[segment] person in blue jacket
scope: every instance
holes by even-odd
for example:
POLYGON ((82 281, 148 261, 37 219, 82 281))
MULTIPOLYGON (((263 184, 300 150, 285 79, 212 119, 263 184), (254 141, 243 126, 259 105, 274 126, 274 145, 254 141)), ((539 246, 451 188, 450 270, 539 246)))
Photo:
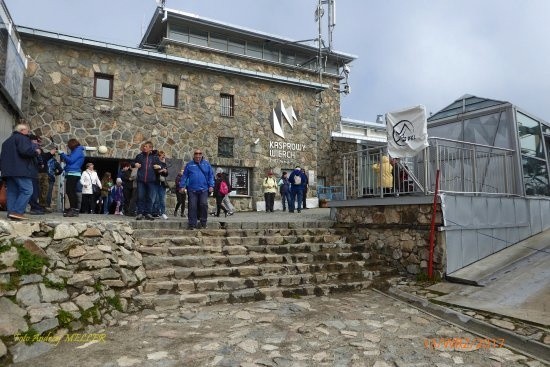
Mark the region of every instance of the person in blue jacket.
POLYGON ((302 206, 304 190, 307 183, 307 178, 305 174, 301 170, 299 166, 297 166, 290 175, 289 180, 291 187, 290 191, 291 193, 291 200, 289 204, 289 212, 294 214, 294 210, 297 209, 297 212, 300 213, 302 208, 300 207, 302 206), (295 207, 297 202, 297 208, 295 207))
POLYGON ((197 223, 200 219, 200 226, 207 229, 208 207, 208 197, 214 188, 214 173, 210 164, 203 156, 201 149, 195 149, 193 159, 186 164, 179 186, 180 192, 187 194, 188 202, 188 229, 193 229, 197 228, 197 223))
POLYGON ((63 216, 68 217, 78 217, 80 210, 77 193, 77 185, 80 180, 82 169, 82 165, 84 164, 85 156, 85 148, 81 145, 77 139, 72 138, 67 142, 67 146, 70 151, 68 154, 60 151, 60 157, 66 163, 65 170, 66 177, 65 186, 65 192, 69 198, 70 208, 64 212, 63 216))
POLYGON ((39 149, 34 147, 29 137, 29 127, 25 124, 18 124, 10 137, 3 142, 0 157, 0 166, 2 177, 6 182, 7 188, 7 205, 8 217, 12 220, 22 220, 27 219, 24 215, 27 205, 33 193, 33 185, 32 180, 38 177, 37 157, 40 153, 39 149))

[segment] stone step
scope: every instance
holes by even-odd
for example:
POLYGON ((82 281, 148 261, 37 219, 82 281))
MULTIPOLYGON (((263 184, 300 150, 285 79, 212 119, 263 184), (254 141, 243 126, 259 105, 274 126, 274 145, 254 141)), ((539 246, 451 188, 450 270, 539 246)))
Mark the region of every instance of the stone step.
POLYGON ((146 270, 155 270, 173 267, 196 268, 213 268, 223 266, 238 266, 269 263, 284 263, 289 264, 304 263, 313 264, 338 261, 361 261, 369 258, 369 254, 354 252, 340 252, 336 253, 305 253, 283 254, 259 254, 237 255, 200 255, 164 256, 143 256, 143 263, 146 270))
MULTIPOLYGON (((300 221, 278 222, 242 222, 233 218, 229 218, 226 220, 217 220, 208 222, 208 230, 215 229, 239 230, 272 229, 287 229, 310 228, 332 228, 335 222, 330 220, 300 221)), ((132 226, 135 230, 158 230, 162 229, 171 230, 186 230, 187 226, 187 220, 172 220, 168 221, 158 220, 151 221, 145 220, 140 221, 134 221, 130 222, 132 226)))
POLYGON ((246 266, 234 267, 196 268, 174 267, 152 270, 146 270, 147 278, 147 282, 155 282, 172 281, 177 283, 180 280, 213 279, 227 277, 243 277, 273 275, 291 275, 336 272, 339 271, 343 273, 362 271, 366 271, 366 261, 351 261, 349 262, 335 262, 319 264, 308 264, 304 263, 294 264, 263 264, 246 266))
POLYGON ((373 280, 373 272, 365 271, 360 267, 354 267, 346 271, 341 271, 325 273, 309 274, 305 273, 299 274, 270 274, 259 276, 237 277, 222 277, 202 279, 182 280, 148 280, 143 286, 144 293, 151 293, 155 292, 158 294, 177 293, 181 294, 194 293, 203 293, 209 291, 231 291, 249 288, 270 287, 282 286, 282 287, 303 285, 308 284, 318 284, 335 281, 373 280))
POLYGON ((286 286, 250 288, 228 291, 210 291, 202 293, 174 294, 167 294, 161 295, 154 293, 142 293, 131 300, 140 308, 154 309, 160 311, 175 309, 186 304, 204 304, 249 302, 270 299, 277 297, 282 297, 323 296, 341 292, 356 291, 368 288, 372 282, 368 280, 362 280, 360 281, 335 281, 323 284, 305 284, 298 286, 286 286))
POLYGON ((298 243, 296 244, 272 245, 211 245, 207 246, 197 245, 173 246, 139 246, 137 250, 145 256, 150 255, 160 256, 201 255, 217 254, 230 255, 241 255, 266 253, 267 254, 278 254, 282 255, 286 254, 305 253, 335 253, 344 251, 347 252, 365 252, 365 245, 354 245, 343 243, 298 243))
POLYGON ((269 237, 275 235, 279 235, 286 236, 291 235, 334 234, 336 230, 331 228, 315 227, 309 228, 275 228, 253 229, 225 229, 213 228, 193 230, 187 230, 186 228, 182 228, 138 229, 134 230, 134 236, 141 238, 172 237, 184 236, 189 237, 213 237, 217 236, 222 237, 245 237, 256 236, 269 237))
POLYGON ((268 245, 277 245, 295 243, 302 243, 306 242, 313 243, 341 243, 345 242, 345 238, 339 235, 326 233, 322 234, 311 234, 289 235, 284 236, 279 234, 268 236, 229 236, 225 237, 221 236, 185 236, 177 235, 171 236, 161 235, 154 237, 139 237, 139 243, 143 246, 169 246, 176 245, 180 246, 195 245, 201 245, 205 246, 214 245, 268 245))

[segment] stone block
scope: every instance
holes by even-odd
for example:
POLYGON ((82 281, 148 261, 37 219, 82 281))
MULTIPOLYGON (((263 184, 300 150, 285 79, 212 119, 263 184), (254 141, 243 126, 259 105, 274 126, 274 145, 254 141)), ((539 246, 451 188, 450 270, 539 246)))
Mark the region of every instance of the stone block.
POLYGON ((57 318, 52 318, 48 319, 45 319, 39 322, 32 325, 32 329, 33 328, 40 334, 41 334, 47 331, 52 330, 58 327, 59 326, 59 322, 57 318))
POLYGON ((208 295, 208 302, 211 303, 223 303, 227 302, 229 298, 229 294, 228 293, 220 292, 209 292, 208 295))
POLYGON ((91 273, 82 272, 81 273, 77 273, 68 279, 67 284, 70 285, 74 286, 78 288, 85 286, 92 286, 95 282, 95 280, 91 273))
POLYGON ((8 251, 1 253, 0 254, 0 264, 9 267, 13 266, 14 263, 19 257, 16 247, 11 247, 8 251))
POLYGON ((167 290, 169 291, 173 289, 176 284, 175 282, 169 281, 159 281, 155 282, 149 281, 145 284, 144 289, 144 291, 147 293, 153 292, 157 292, 161 290, 167 290))
POLYGON ((248 262, 249 260, 250 262, 250 257, 248 256, 228 256, 228 257, 230 264, 235 265, 243 264, 248 262))
POLYGON ((59 290, 46 287, 44 284, 40 284, 39 287, 41 295, 42 302, 46 303, 55 302, 63 302, 69 299, 69 295, 65 289, 59 290))
POLYGON ((28 314, 30 318, 30 323, 36 323, 44 319, 49 319, 57 317, 58 309, 59 311, 59 306, 49 303, 45 303, 41 304, 38 304, 28 307, 28 314))
POLYGON ((74 226, 69 224, 59 224, 56 228, 55 226, 53 239, 56 240, 61 240, 67 238, 73 237, 77 237, 78 236, 78 232, 74 226))
POLYGON ((100 269, 99 274, 99 279, 103 280, 104 279, 118 279, 120 278, 120 274, 117 271, 110 267, 106 268, 100 269))
POLYGON ((29 285, 25 285, 19 288, 16 295, 16 301, 26 306, 30 306, 42 303, 41 302, 39 288, 37 284, 31 284, 29 285))
POLYGON ((107 259, 103 259, 105 260, 95 260, 83 261, 78 264, 79 268, 84 269, 90 270, 93 269, 99 269, 109 267, 111 264, 109 260, 107 259))
POLYGON ((233 245, 229 246, 224 246, 222 249, 223 253, 227 254, 228 255, 246 255, 248 251, 246 247, 238 245, 233 245))
POLYGON ((203 280, 195 280, 195 284, 197 291, 201 292, 203 291, 214 290, 218 289, 219 285, 219 283, 217 279, 205 279, 203 280))
POLYGON ((187 278, 193 274, 194 269, 192 269, 185 267, 175 267, 174 270, 174 277, 177 279, 183 279, 187 278))
POLYGON ((0 297, 0 336, 11 336, 19 332, 24 332, 28 330, 28 326, 26 321, 24 317, 27 313, 27 311, 21 308, 10 300, 4 297, 0 297))
POLYGON ((175 271, 174 268, 163 268, 165 269, 150 270, 146 271, 147 276, 149 279, 164 278, 168 278, 174 275, 175 271))
POLYGON ((208 302, 208 296, 205 294, 185 294, 180 296, 180 303, 199 303, 203 304, 207 302, 208 302))
POLYGON ((177 282, 177 287, 179 291, 186 292, 194 292, 195 290, 195 282, 186 280, 181 280, 177 282))

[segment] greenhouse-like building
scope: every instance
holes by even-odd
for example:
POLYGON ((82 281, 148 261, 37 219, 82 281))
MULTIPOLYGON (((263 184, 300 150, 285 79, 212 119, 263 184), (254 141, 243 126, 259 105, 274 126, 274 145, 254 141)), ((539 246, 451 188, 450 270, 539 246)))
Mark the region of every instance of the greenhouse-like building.
MULTIPOLYGON (((477 165, 487 165, 479 172, 481 177, 477 177, 477 187, 473 188, 464 181, 461 190, 455 191, 496 192, 523 196, 540 195, 550 196, 549 172, 550 156, 550 123, 536 117, 508 102, 493 100, 469 95, 465 95, 428 119, 428 136, 449 139, 449 141, 439 139, 443 144, 452 146, 454 142, 466 142, 478 144, 477 149, 487 154, 477 154, 477 165), (499 159, 491 162, 490 157, 495 157, 500 154, 507 159, 499 159)), ((464 172, 463 179, 472 178, 468 172, 464 172)), ((450 178, 447 173, 446 178, 450 178)))

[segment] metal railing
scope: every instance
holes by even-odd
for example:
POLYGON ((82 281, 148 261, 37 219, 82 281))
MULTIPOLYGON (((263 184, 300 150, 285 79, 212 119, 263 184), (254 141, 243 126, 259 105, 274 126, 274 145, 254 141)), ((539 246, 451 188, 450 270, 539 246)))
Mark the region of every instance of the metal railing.
POLYGON ((436 137, 429 139, 430 145, 416 157, 398 160, 393 160, 388 156, 386 147, 374 148, 347 153, 343 155, 343 199, 349 199, 363 197, 373 197, 396 196, 407 194, 428 195, 435 190, 435 172, 440 169, 440 192, 479 194, 504 194, 513 195, 518 194, 516 179, 518 174, 516 169, 513 150, 436 137))

